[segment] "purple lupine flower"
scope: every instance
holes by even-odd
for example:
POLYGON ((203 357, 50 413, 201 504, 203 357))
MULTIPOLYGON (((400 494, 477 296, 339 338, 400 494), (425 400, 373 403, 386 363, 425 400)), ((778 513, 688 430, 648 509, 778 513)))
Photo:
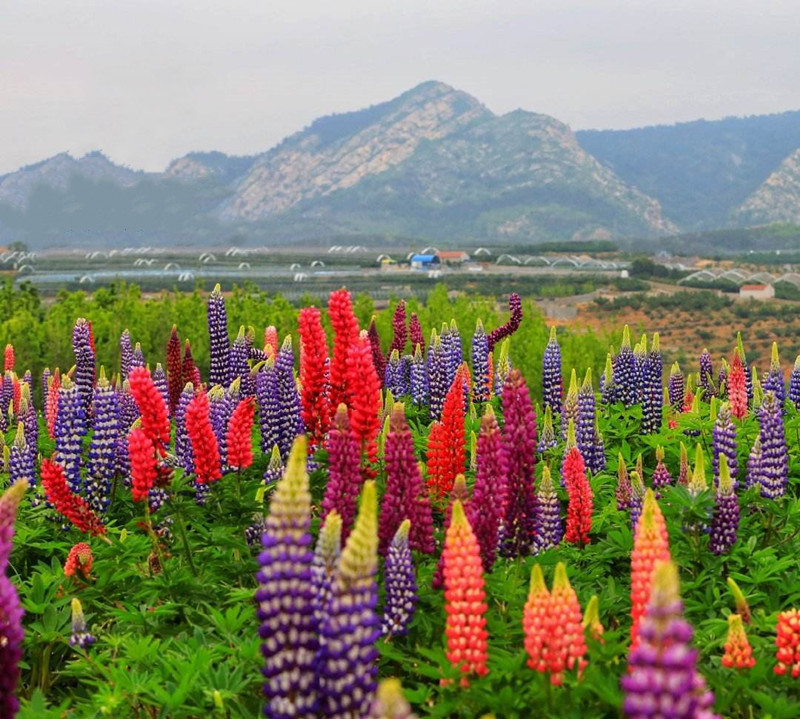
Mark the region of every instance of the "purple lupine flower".
POLYGON ((259 412, 261 436, 261 451, 265 454, 271 451, 274 446, 279 445, 279 423, 278 418, 279 412, 277 375, 274 358, 268 358, 256 376, 256 394, 259 407, 259 412))
POLYGON ((131 362, 131 370, 137 367, 145 367, 146 363, 141 345, 138 341, 134 347, 131 362))
POLYGON ((505 422, 503 430, 503 452, 508 470, 508 492, 506 496, 505 512, 500 546, 503 554, 510 557, 525 556, 533 549, 536 533, 538 506, 534 485, 535 479, 536 445, 537 437, 535 412, 531 403, 528 388, 519 370, 511 371, 503 390, 502 403, 505 422))
POLYGON ((545 466, 537 490, 538 507, 536 547, 537 554, 559 544, 563 535, 563 528, 561 516, 561 506, 554 487, 549 467, 545 466))
POLYGON ((50 368, 46 367, 42 372, 41 378, 42 396, 42 408, 46 411, 48 404, 49 390, 50 388, 49 383, 52 376, 50 368))
POLYGON ((481 555, 484 571, 489 572, 495 562, 498 543, 500 526, 503 519, 505 505, 507 498, 507 468, 502 436, 493 408, 489 404, 482 418, 479 432, 476 443, 476 473, 472 499, 469 505, 470 523, 481 548, 481 555))
POLYGON ((175 421, 175 453, 179 463, 186 475, 194 474, 194 464, 191 443, 186 426, 186 411, 195 394, 194 388, 192 382, 187 382, 182 391, 176 406, 174 421, 175 421))
POLYGON ((4 374, 0 388, 0 429, 4 434, 8 429, 8 425, 10 413, 9 408, 13 399, 13 390, 14 378, 12 370, 8 370, 4 374))
POLYGON ((410 520, 406 519, 400 525, 387 552, 384 568, 386 596, 383 613, 382 633, 388 637, 395 635, 404 635, 413 617, 418 599, 415 569, 409 542, 410 520))
POLYGON ((227 472, 227 435, 228 423, 235 407, 235 403, 230 394, 218 385, 213 387, 208 391, 209 405, 209 417, 217 442, 222 469, 227 472))
POLYGON ((278 353, 275 364, 277 379, 277 396, 279 407, 279 437, 278 444, 281 450, 282 458, 287 456, 296 437, 305 431, 302 415, 301 401, 294 375, 294 356, 291 336, 287 335, 278 353))
POLYGON ((133 424, 139 417, 138 407, 129 388, 129 383, 127 379, 123 381, 121 388, 116 388, 119 411, 120 430, 116 450, 117 473, 121 476, 124 484, 128 486, 130 482, 130 473, 127 436, 133 424))
POLYGON ((762 496, 770 498, 782 497, 785 492, 788 480, 788 454, 781 406, 773 392, 767 392, 761 404, 760 417, 761 459, 759 463, 759 478, 762 496))
POLYGON ((770 368, 763 382, 763 392, 773 391, 779 404, 783 408, 786 395, 786 391, 783 372, 781 367, 777 342, 773 342, 772 348, 770 368))
POLYGON ((717 384, 717 396, 721 399, 727 398, 728 389, 727 388, 727 384, 729 372, 729 366, 725 358, 722 358, 721 366, 718 373, 717 384))
POLYGON ((78 318, 73 329, 72 345, 75 358, 75 382, 85 415, 89 414, 95 377, 95 354, 91 344, 91 331, 88 322, 83 318, 78 318))
POLYGON ((101 366, 100 375, 93 392, 92 423, 93 429, 88 456, 86 479, 86 498, 91 508, 97 512, 105 512, 110 501, 110 492, 113 479, 117 469, 117 459, 116 454, 120 431, 119 407, 117 394, 106 378, 104 370, 101 366))
POLYGON ((155 386, 163 398, 168 412, 170 406, 168 385, 166 373, 161 363, 157 363, 155 371, 152 374, 152 379, 155 386))
POLYGON ((594 467, 595 453, 595 435, 596 417, 595 396, 592 381, 591 367, 586 372, 585 378, 577 394, 577 403, 578 407, 576 427, 576 439, 579 450, 586 461, 587 468, 594 472, 598 471, 594 467))
POLYGON ((24 430, 27 450, 34 462, 38 452, 38 435, 39 429, 37 412, 34 406, 28 388, 24 386, 24 390, 20 402, 20 410, 19 419, 24 426, 24 430))
POLYGON ((341 556, 339 571, 334 580, 326 619, 320 628, 320 645, 317 665, 320 697, 320 715, 345 719, 363 719, 369 709, 376 686, 378 652, 375 643, 380 635, 380 623, 375 611, 377 600, 377 501, 374 481, 367 481, 364 486, 358 517, 341 556))
POLYGON ((28 395, 31 399, 33 396, 33 383, 32 374, 30 370, 26 370, 23 376, 22 383, 23 381, 23 386, 27 385, 29 393, 28 395))
POLYGON ((56 461, 63 466, 67 482, 71 490, 75 493, 80 493, 82 488, 81 465, 82 441, 87 432, 86 416, 78 386, 65 376, 60 387, 57 414, 54 428, 56 461))
POLYGON ((617 480, 615 491, 616 504, 618 511, 627 511, 631 508, 632 496, 632 488, 630 478, 624 460, 620 452, 618 455, 617 480))
POLYGON ((271 719, 309 718, 316 716, 318 701, 316 690, 316 654, 318 646, 314 613, 314 589, 312 575, 311 499, 308 476, 305 470, 307 447, 305 437, 298 437, 292 449, 287 470, 273 493, 262 539, 263 550, 258 559, 261 568, 257 575, 259 586, 256 595, 259 628, 265 665, 262 671, 265 678, 264 691, 267 701, 264 714, 271 719))
POLYGON ((490 352, 494 350, 495 346, 500 342, 510 338, 511 335, 516 332, 520 325, 523 317, 523 311, 521 297, 515 292, 510 294, 508 303, 509 305, 510 316, 508 321, 502 325, 496 328, 489 333, 489 348, 490 352))
POLYGON ((81 603, 77 598, 73 598, 71 606, 71 635, 69 641, 70 646, 77 647, 84 650, 96 641, 94 636, 88 631, 85 617, 81 603))
POLYGON ((738 472, 737 447, 737 436, 736 427, 733 422, 729 403, 725 402, 719 408, 713 429, 712 465, 716 484, 719 478, 720 455, 725 455, 727 462, 727 466, 735 487, 739 486, 737 480, 738 472))
POLYGON ((452 353, 452 348, 450 328, 449 323, 443 321, 439 337, 444 358, 445 372, 445 378, 448 388, 451 386, 455 373, 451 359, 452 353))
POLYGON ((21 480, 25 480, 30 488, 34 490, 36 483, 36 477, 34 457, 30 451, 27 442, 24 430, 24 424, 18 423, 15 437, 9 449, 9 476, 11 485, 21 480))
POLYGON ((313 588, 313 599, 314 613, 317 625, 321 626, 327 618, 327 612, 332 596, 332 589, 334 580, 339 569, 342 541, 342 518, 334 509, 325 518, 321 527, 315 550, 311 568, 313 588))
POLYGON ((501 396, 507 379, 510 374, 512 368, 509 354, 510 348, 510 337, 503 340, 496 358, 494 374, 494 391, 497 396, 501 396))
POLYGON ((550 328, 550 335, 543 354, 542 375, 542 393, 544 408, 550 407, 553 413, 559 413, 561 410, 563 391, 562 364, 561 352, 557 337, 556 326, 550 328))
POLYGON ((241 392, 243 397, 251 397, 255 396, 255 375, 250 365, 247 361, 248 359, 255 363, 261 362, 266 359, 266 355, 263 350, 254 346, 255 342, 255 330, 253 326, 248 326, 245 336, 245 345, 247 353, 246 363, 246 369, 244 373, 241 377, 241 392))
POLYGON ((636 526, 641 515, 643 507, 645 492, 645 488, 642 477, 639 472, 634 470, 630 474, 630 484, 631 490, 629 507, 631 528, 634 533, 636 526))
POLYGON ((230 353, 230 341, 227 324, 227 315, 224 298, 218 283, 208 298, 207 315, 209 338, 210 370, 209 379, 210 384, 227 387, 231 380, 229 363, 230 353))
POLYGON ((790 379, 789 388, 789 399, 794 405, 796 409, 800 410, 800 355, 798 355, 794 364, 790 379))
POLYGON ((607 465, 606 459, 604 438, 599 428, 597 416, 595 416, 595 422, 594 441, 592 450, 590 463, 593 474, 599 473, 605 470, 607 465))
POLYGON ((351 427, 346 406, 342 402, 337 409, 328 437, 326 445, 329 459, 329 475, 322 503, 322 514, 323 520, 331 511, 336 511, 341 520, 343 539, 347 538, 355 520, 358 495, 361 489, 362 479, 360 468, 361 454, 359 441, 351 427))
POLYGON ((433 330, 429 344, 427 360, 427 369, 430 413, 431 419, 440 420, 445 398, 450 386, 448 382, 448 356, 445 352, 441 338, 433 330))
POLYGON ((241 385, 245 382, 250 370, 248 362, 249 352, 249 348, 246 336, 246 330, 243 324, 240 328, 237 335, 230 347, 229 354, 228 375, 230 382, 239 377, 241 385))
POLYGON ((751 449, 748 459, 747 465, 746 488, 756 485, 760 485, 760 479, 762 455, 762 446, 760 436, 757 436, 751 449))
POLYGON ((618 397, 627 408, 636 403, 638 394, 636 379, 636 361, 631 344, 629 327, 625 325, 623 332, 622 343, 613 363, 613 382, 618 391, 618 397))
POLYGON ((245 530, 245 539, 249 547, 261 546, 261 538, 266 528, 266 517, 261 513, 253 513, 253 522, 245 530))
POLYGON ((161 487, 153 487, 148 492, 148 504, 150 513, 155 514, 165 503, 167 499, 167 493, 165 489, 161 487))
POLYGON ((557 444, 553 422, 552 406, 547 405, 545 411, 538 447, 538 451, 543 454, 551 450, 556 448, 557 444))
POLYGON ((571 420, 577 428, 579 420, 579 409, 578 390, 577 375, 574 368, 572 369, 569 387, 564 399, 560 415, 562 440, 566 440, 568 427, 571 420))
POLYGON ((410 394, 410 377, 411 363, 413 359, 411 355, 403 355, 400 359, 400 364, 397 377, 398 387, 400 394, 394 396, 405 396, 410 394))
POLYGON ((719 480, 716 495, 716 503, 710 531, 710 547, 712 552, 717 555, 728 553, 736 540, 740 516, 739 502, 731 475, 728 470, 727 461, 725 455, 721 455, 719 480))
POLYGON ((400 356, 398 350, 392 350, 388 361, 386 365, 384 377, 384 387, 391 392, 394 397, 400 397, 404 392, 401 362, 400 356))
POLYGON ((601 403, 605 406, 609 406, 619 401, 619 389, 614 382, 613 367, 613 361, 612 354, 608 353, 606 359, 605 367, 600 379, 601 403))
POLYGON ((375 368, 378 379, 382 382, 385 375, 385 371, 386 359, 381 349, 380 338, 377 328, 376 322, 376 318, 373 314, 368 329, 368 334, 372 355, 373 364, 375 368))
POLYGON ((714 384, 714 380, 712 358, 707 348, 704 349, 699 358, 700 374, 700 385, 703 389, 705 399, 708 400, 717 393, 714 384))
POLYGON ((490 376, 488 340, 482 321, 478 318, 472 339, 473 388, 472 392, 473 400, 477 402, 487 402, 491 396, 491 390, 489 386, 490 376))
POLYGON ((648 362, 647 343, 646 335, 643 334, 641 340, 634 347, 634 384, 636 391, 636 403, 642 403, 644 398, 645 380, 647 370, 646 366, 648 362))
POLYGON ((693 633, 691 626, 683 619, 683 607, 680 599, 677 570, 673 563, 665 562, 656 565, 649 602, 640 626, 638 645, 631 650, 629 661, 629 671, 622 679, 622 687, 625 693, 623 709, 627 719, 653 719, 658 716, 673 719, 720 719, 713 711, 714 697, 696 668, 697 651, 690 646, 693 633))
POLYGON ((684 376, 677 362, 671 366, 668 384, 668 392, 670 404, 674 412, 681 413, 684 402, 686 385, 684 376))
POLYGON ((656 499, 660 497, 660 490, 672 484, 672 477, 668 469, 664 463, 664 452, 663 448, 660 444, 656 450, 656 455, 657 463, 652 475, 652 487, 656 495, 656 499))
POLYGON ((464 361, 463 352, 463 342, 457 325, 455 319, 452 319, 450 323, 450 348, 448 370, 451 384, 459 368, 464 361))
POLYGON ((130 335, 129 330, 125 329, 121 335, 119 344, 120 348, 120 376, 123 381, 127 380, 129 374, 133 366, 133 348, 130 335))
POLYGON ((17 684, 19 679, 19 664, 22 659, 22 647, 24 636, 22 621, 24 613, 15 587, 7 576, 8 561, 11 553, 14 530, 14 523, 19 505, 28 485, 25 481, 14 484, 0 496, 0 611, 2 639, 0 643, 0 716, 14 719, 19 709, 19 702, 16 695, 17 684))
POLYGON ((268 487, 277 483, 283 475, 285 469, 285 465, 280 453, 278 446, 274 445, 270 456, 270 460, 263 476, 263 483, 268 487))
POLYGON ((646 434, 656 433, 660 431, 663 419, 663 359, 660 351, 659 336, 656 332, 653 337, 652 345, 643 366, 642 418, 642 432, 646 434))
POLYGON ((429 397, 428 384, 428 374, 427 367, 422 352, 421 345, 417 343, 409 368, 409 374, 410 392, 412 401, 415 405, 420 407, 427 406, 429 397))

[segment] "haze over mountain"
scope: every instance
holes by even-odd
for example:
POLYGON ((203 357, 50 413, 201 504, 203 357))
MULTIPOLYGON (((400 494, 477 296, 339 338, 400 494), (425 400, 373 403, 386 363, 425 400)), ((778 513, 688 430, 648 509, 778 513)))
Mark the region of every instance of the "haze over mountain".
POLYGON ((798 221, 796 198, 800 187, 800 112, 623 131, 585 131, 576 134, 553 117, 520 110, 496 116, 475 98, 441 83, 426 82, 390 101, 358 111, 324 117, 258 156, 236 157, 217 152, 195 152, 172 161, 163 173, 144 173, 115 165, 98 152, 78 159, 62 154, 0 177, 0 242, 25 241, 30 247, 135 243, 190 244, 230 239, 257 244, 311 240, 343 235, 417 238, 456 243, 470 240, 523 244, 554 240, 655 236, 691 229, 774 221, 798 221))

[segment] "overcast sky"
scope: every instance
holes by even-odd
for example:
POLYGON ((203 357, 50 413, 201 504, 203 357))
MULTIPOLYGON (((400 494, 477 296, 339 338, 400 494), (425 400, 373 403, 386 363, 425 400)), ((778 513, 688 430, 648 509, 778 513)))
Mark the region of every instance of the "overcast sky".
POLYGON ((497 114, 520 108, 550 114, 577 128, 622 128, 695 119, 800 109, 800 1, 789 0, 334 0, 0 0, 0 174, 65 150, 77 155, 99 148, 117 162, 149 170, 162 170, 171 159, 193 150, 219 150, 237 155, 263 151, 321 115, 361 108, 391 98, 424 80, 437 79, 473 94, 497 114))

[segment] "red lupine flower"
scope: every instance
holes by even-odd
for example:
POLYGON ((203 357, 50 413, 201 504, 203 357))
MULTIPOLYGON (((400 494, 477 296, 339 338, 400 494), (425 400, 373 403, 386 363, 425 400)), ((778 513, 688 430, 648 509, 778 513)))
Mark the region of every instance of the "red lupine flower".
POLYGON ((479 545, 466 517, 461 501, 456 500, 453 506, 451 523, 446 535, 444 550, 445 610, 447 615, 445 632, 447 640, 446 658, 462 672, 461 686, 468 685, 468 675, 485 676, 488 672, 487 664, 488 658, 486 620, 487 607, 485 599, 483 571, 479 545))
POLYGON ((377 461, 377 444, 376 440, 381 428, 380 414, 382 405, 380 385, 372 360, 371 348, 366 333, 362 332, 350 348, 347 358, 347 369, 346 382, 348 389, 347 393, 351 397, 350 412, 350 424, 361 443, 362 452, 371 463, 377 461))
POLYGON ((167 408, 163 397, 154 383, 149 370, 143 367, 135 367, 129 374, 128 379, 131 393, 140 412, 142 428, 162 458, 165 454, 170 441, 170 423, 168 417, 167 408))
POLYGON ((775 674, 783 675, 790 671, 792 678, 800 677, 800 613, 796 608, 779 613, 776 630, 776 657, 777 663, 774 669, 775 674))
POLYGON ((409 321, 409 335, 410 337, 412 350, 415 350, 417 346, 420 346, 421 352, 425 353, 425 341, 419 318, 418 318, 417 314, 412 312, 409 321))
POLYGON ((684 398, 682 409, 681 408, 682 413, 687 413, 691 412, 694 401, 694 394, 687 389, 684 398))
POLYGON ((61 386, 60 373, 58 368, 56 368, 50 382, 47 398, 47 405, 45 409, 48 432, 51 439, 54 439, 54 431, 58 408, 59 391, 61 386))
POLYGON ((593 497, 591 488, 586 477, 584 461, 577 447, 572 447, 568 454, 563 466, 563 478, 565 482, 569 499, 568 503, 565 541, 582 546, 590 542, 589 534, 592 522, 593 497))
POLYGON ((463 374, 459 372, 456 375, 444 402, 441 422, 435 422, 432 426, 428 444, 428 485, 436 497, 441 499, 452 490, 455 477, 465 471, 464 381, 463 374))
POLYGON ((275 326, 271 325, 265 328, 264 333, 264 351, 267 356, 277 357, 277 355, 279 348, 279 339, 277 329, 275 326))
POLYGON ((13 371, 15 366, 15 351, 13 345, 9 343, 5 346, 4 357, 4 372, 13 371))
POLYGON ((200 387, 201 383, 201 378, 199 370, 194 362, 191 350, 190 341, 187 339, 184 344, 184 354, 182 362, 181 374, 183 383, 191 383, 197 391, 200 387))
POLYGON ((63 467, 50 459, 43 459, 41 467, 41 480, 48 501, 53 505, 57 512, 62 514, 81 531, 97 536, 106 534, 106 528, 82 498, 72 493, 67 485, 63 467))
POLYGON ((406 315, 405 302, 401 299, 397 305, 393 317, 393 339, 389 350, 386 356, 390 356, 392 351, 396 349, 401 357, 404 353, 408 334, 406 326, 406 315))
POLYGON ((732 414, 740 420, 747 414, 748 400, 746 379, 741 359, 738 352, 735 352, 731 366, 731 370, 728 379, 728 398, 732 414))
POLYGON ((76 544, 71 548, 64 566, 64 570, 65 576, 70 577, 75 575, 79 572, 83 575, 84 579, 89 579, 90 574, 93 562, 93 555, 91 549, 88 544, 82 542, 76 544))
POLYGON ((299 334, 301 342, 300 377, 302 388, 301 398, 302 404, 302 417, 307 431, 311 438, 310 448, 321 446, 330 427, 331 421, 331 408, 328 399, 328 352, 325 333, 321 323, 321 314, 315 306, 301 309, 299 316, 299 334))
POLYGON ((19 413, 21 397, 21 384, 18 377, 12 373, 13 383, 12 387, 13 391, 13 405, 14 413, 17 414, 19 413))
POLYGON ((347 382, 348 362, 348 357, 351 346, 355 345, 359 336, 358 323, 353 313, 350 294, 347 290, 341 289, 330 293, 328 306, 330 319, 334 332, 334 340, 333 355, 330 367, 330 393, 329 397, 331 412, 335 412, 339 404, 343 402, 351 409, 351 399, 347 382))
POLYGON ((248 467, 253 463, 252 442, 252 433, 254 417, 255 403, 254 397, 247 397, 242 399, 234 410, 228 423, 227 436, 227 458, 229 466, 240 470, 248 467))
POLYGON ((643 503, 642 513, 635 527, 633 550, 631 556, 631 613, 632 617, 631 636, 631 647, 634 648, 638 643, 639 624, 644 615, 650 599, 654 570, 658 563, 671 561, 666 524, 652 489, 647 489, 643 503))
MULTIPOLYGON (((346 406, 342 403, 337 410, 326 443, 329 460, 329 474, 321 509, 321 518, 323 522, 331 511, 337 511, 342 521, 341 537, 344 542, 349 535, 356 517, 357 501, 361 488, 363 479, 360 472, 360 452, 358 439, 351 428, 346 406)), ((381 511, 385 512, 386 498, 382 504, 381 511)), ((389 492, 389 484, 387 483, 387 495, 389 492)))
POLYGON ((382 386, 385 378, 386 358, 383 354, 380 343, 380 337, 377 328, 375 315, 373 316, 369 324, 368 333, 372 354, 373 363, 380 382, 382 386))
POLYGON ((722 661, 722 665, 728 668, 743 669, 751 669, 755 664, 755 659, 752 655, 752 649, 749 643, 744 627, 741 616, 734 613, 728 616, 728 633, 727 640, 724 646, 725 651, 722 661))
POLYGON ((577 596, 568 579, 565 564, 560 562, 557 566, 551 592, 547 626, 548 630, 544 657, 552 684, 562 685, 564 672, 577 667, 579 677, 588 662, 584 658, 586 651, 585 638, 581 610, 577 596))
POLYGON ((128 436, 128 449, 131 473, 131 483, 132 497, 135 502, 147 501, 149 490, 153 488, 158 475, 158 466, 155 446, 145 430, 141 427, 135 427, 128 436))
POLYGON ((206 484, 221 479, 220 457, 217 440, 212 427, 209 415, 210 405, 207 393, 200 392, 192 400, 187 407, 186 418, 186 427, 188 432, 193 454, 196 478, 199 484, 206 484))
POLYGON ((548 590, 539 564, 534 564, 532 572, 529 593, 524 609, 523 616, 524 643, 528 658, 527 664, 531 668, 543 674, 547 670, 545 652, 548 640, 549 625, 550 594, 548 590))
POLYGON ((184 384, 182 377, 182 367, 181 344, 176 325, 173 325, 167 347, 167 362, 169 405, 170 415, 174 415, 184 384))

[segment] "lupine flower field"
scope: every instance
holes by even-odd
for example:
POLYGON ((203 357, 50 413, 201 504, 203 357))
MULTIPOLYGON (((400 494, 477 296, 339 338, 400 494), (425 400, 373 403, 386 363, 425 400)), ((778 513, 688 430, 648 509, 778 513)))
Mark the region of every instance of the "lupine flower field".
POLYGON ((58 330, 71 341, 68 365, 20 367, 13 341, 5 349, 0 399, 2 493, 0 505, 0 719, 158 718, 383 719, 426 717, 697 719, 790 719, 800 716, 800 368, 774 348, 769 367, 755 367, 734 329, 727 356, 711 356, 703 347, 683 348, 696 362, 665 363, 657 334, 618 333, 606 357, 597 353, 597 337, 550 329, 513 293, 501 317, 488 301, 472 326, 400 303, 366 321, 347 289, 332 292, 325 306, 281 307, 286 326, 232 325, 227 298, 217 288, 206 297, 201 338, 175 325, 157 350, 128 329, 100 338, 90 312, 58 330))

